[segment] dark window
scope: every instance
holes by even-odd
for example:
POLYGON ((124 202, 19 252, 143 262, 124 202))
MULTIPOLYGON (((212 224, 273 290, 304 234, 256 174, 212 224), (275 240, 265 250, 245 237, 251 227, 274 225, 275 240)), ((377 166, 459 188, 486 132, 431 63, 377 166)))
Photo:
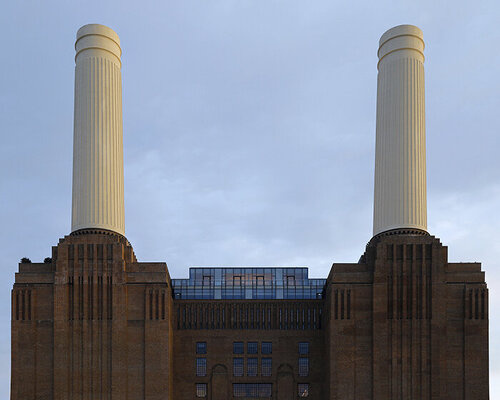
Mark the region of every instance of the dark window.
POLYGON ((196 376, 206 376, 207 365, 206 358, 197 358, 196 361, 196 376))
POLYGON ((262 358, 261 361, 261 375, 264 376, 271 376, 272 374, 272 359, 270 358, 262 358))
POLYGON ((240 377, 244 375, 244 359, 242 358, 233 358, 233 375, 239 377, 240 377))
POLYGON ((305 355, 309 354, 309 342, 299 342, 299 348, 298 346, 299 354, 301 355, 305 355))
POLYGON ((196 354, 206 354, 207 352, 207 346, 206 342, 197 342, 196 345, 196 354))
POLYGON ((299 376, 303 377, 308 376, 309 372, 309 359, 307 358, 299 358, 299 369, 298 367, 299 372, 299 376))
POLYGON ((262 342, 261 345, 261 353, 264 354, 272 354, 272 342, 262 342))
POLYGON ((298 396, 301 397, 309 397, 309 384, 307 383, 299 383, 298 386, 298 396))
POLYGON ((287 285, 290 286, 295 286, 295 276, 291 275, 293 276, 287 276, 287 285))
POLYGON ((197 383, 196 386, 196 397, 200 398, 204 398, 207 397, 207 384, 205 383, 197 383))
POLYGON ((233 342, 233 354, 244 354, 244 343, 242 342, 233 342))
POLYGON ((262 398, 268 398, 272 396, 272 384, 268 383, 234 383, 233 386, 233 396, 236 397, 262 398))
POLYGON ((257 376, 258 364, 258 359, 256 358, 248 358, 247 361, 247 376, 257 376))
POLYGON ((258 352, 258 343, 256 342, 248 342, 247 345, 247 353, 250 354, 257 354, 258 352))

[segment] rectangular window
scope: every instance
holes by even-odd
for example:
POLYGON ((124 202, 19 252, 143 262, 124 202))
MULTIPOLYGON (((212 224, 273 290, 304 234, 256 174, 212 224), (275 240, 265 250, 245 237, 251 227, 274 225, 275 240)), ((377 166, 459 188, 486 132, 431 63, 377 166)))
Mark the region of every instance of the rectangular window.
POLYGON ((250 354, 257 354, 258 352, 258 342, 248 342, 247 345, 247 353, 250 354))
POLYGON ((244 359, 242 358, 233 358, 233 376, 240 377, 244 375, 244 359))
POLYGON ((209 286, 211 285, 211 281, 212 277, 210 276, 203 276, 203 286, 209 286))
POLYGON ((196 354, 206 354, 207 352, 207 346, 206 342, 197 342, 196 345, 196 354))
POLYGON ((258 359, 256 358, 248 358, 247 361, 247 376, 257 376, 258 364, 258 359))
POLYGON ((272 342, 262 342, 261 345, 261 353, 264 354, 272 354, 272 342))
POLYGON ((298 350, 300 355, 305 355, 309 354, 309 342, 299 342, 298 350))
POLYGON ((206 376, 207 366, 207 362, 206 358, 197 358, 196 361, 196 376, 206 376))
POLYGON ((309 397, 309 384, 307 383, 299 383, 298 386, 298 395, 300 398, 305 397, 309 397))
POLYGON ((287 276, 287 277, 286 281, 288 286, 295 286, 295 276, 291 275, 292 276, 287 276))
POLYGON ((261 375, 264 376, 271 376, 272 374, 272 359, 270 358, 262 358, 261 361, 261 375))
POLYGON ((196 397, 201 398, 206 398, 207 396, 207 384, 205 383, 197 383, 196 386, 196 397))
POLYGON ((264 286, 264 276, 256 276, 256 280, 257 286, 264 286))
POLYGON ((299 372, 299 376, 304 377, 309 375, 309 359, 307 358, 299 358, 299 366, 298 370, 299 372))
POLYGON ((233 279, 233 286, 241 286, 241 276, 234 276, 233 279))
POLYGON ((233 386, 233 397, 259 398, 270 398, 272 395, 272 384, 268 383, 234 383, 233 386))
POLYGON ((244 343, 242 342, 233 342, 233 354, 244 354, 244 343))

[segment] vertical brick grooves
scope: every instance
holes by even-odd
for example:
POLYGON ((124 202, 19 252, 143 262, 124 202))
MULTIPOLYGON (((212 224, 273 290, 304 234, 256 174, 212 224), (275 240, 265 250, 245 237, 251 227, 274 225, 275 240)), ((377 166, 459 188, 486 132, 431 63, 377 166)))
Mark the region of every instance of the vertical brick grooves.
POLYGON ((32 289, 14 289, 13 292, 13 319, 19 321, 30 321, 34 319, 33 312, 33 308, 32 289))
MULTIPOLYGON (((67 288, 63 291, 67 296, 65 314, 68 326, 68 356, 67 377, 68 399, 98 399, 111 398, 112 342, 113 296, 113 280, 112 275, 113 245, 100 244, 68 245, 68 265, 67 288)), ((34 299, 30 296, 26 300, 32 303, 34 299)))
MULTIPOLYGON (((146 289, 145 294, 145 318, 148 320, 165 320, 167 316, 166 313, 166 300, 167 298, 165 290, 161 289, 146 289)), ((189 306, 185 311, 188 315, 185 320, 191 325, 192 318, 188 317, 195 314, 194 306, 189 306)))
POLYGON ((388 345, 389 356, 391 360, 389 375, 391 396, 396 399, 427 398, 430 394, 430 382, 428 378, 428 355, 430 350, 428 338, 430 334, 431 306, 431 269, 428 265, 432 254, 430 246, 421 244, 388 244, 386 249, 388 269, 387 282, 387 319, 389 320, 388 345))
POLYGON ((390 265, 388 278, 387 291, 387 313, 388 319, 406 320, 432 319, 431 306, 431 280, 430 269, 426 268, 426 260, 418 255, 422 253, 422 245, 387 245, 387 251, 389 256, 388 260, 390 265))
POLYGON ((13 296, 15 300, 14 302, 15 314, 15 319, 18 320, 19 320, 20 315, 19 298, 19 291, 15 290, 13 292, 13 296))
MULTIPOLYGON (((256 302, 231 304, 218 302, 208 303, 201 305, 195 303, 176 301, 174 314, 175 318, 174 325, 178 330, 189 329, 269 329, 296 330, 322 329, 322 302, 318 301, 299 303, 292 302, 287 305, 256 302)), ((148 319, 164 319, 165 293, 157 291, 149 291, 146 295, 146 314, 148 319), (161 313, 155 310, 156 299, 161 299, 161 313)), ((344 319, 351 319, 351 289, 342 290, 344 298, 344 319)))
POLYGON ((334 307, 334 313, 333 318, 336 320, 351 320, 351 288, 345 288, 343 289, 334 289, 334 302, 333 300, 334 307))
POLYGON ((108 276, 107 279, 107 319, 112 321, 113 317, 113 280, 112 276, 108 276))
POLYGON ((101 250, 102 258, 103 272, 104 274, 104 266, 106 266, 106 279, 107 283, 106 292, 106 307, 107 311, 106 316, 106 339, 103 352, 106 356, 105 368, 101 371, 107 371, 107 373, 103 373, 105 378, 104 383, 105 393, 109 400, 112 400, 113 376, 113 326, 114 328, 113 319, 113 270, 113 244, 105 244, 98 246, 103 248, 101 250))
POLYGON ((166 294, 164 290, 162 290, 161 295, 161 319, 164 320, 165 320, 166 312, 165 310, 166 306, 166 294))
POLYGON ((465 298, 464 300, 465 310, 464 314, 466 319, 471 320, 481 320, 488 319, 487 311, 488 307, 487 302, 487 290, 483 287, 470 287, 470 285, 467 285, 465 291, 465 298))

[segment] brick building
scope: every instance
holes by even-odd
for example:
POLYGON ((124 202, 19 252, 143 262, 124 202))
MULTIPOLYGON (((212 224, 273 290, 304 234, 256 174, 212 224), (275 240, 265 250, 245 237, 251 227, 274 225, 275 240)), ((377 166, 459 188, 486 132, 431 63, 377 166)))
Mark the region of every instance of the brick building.
POLYGON ((120 44, 117 34, 102 25, 86 25, 77 32, 75 81, 75 132, 72 231, 53 248, 50 263, 20 263, 12 294, 12 399, 206 399, 259 398, 294 399, 488 399, 488 292, 480 263, 448 263, 447 248, 427 232, 425 188, 425 125, 423 121, 423 43, 421 30, 410 25, 398 26, 386 32, 380 41, 374 219, 374 233, 358 263, 333 265, 327 279, 309 279, 307 267, 190 268, 188 279, 171 279, 166 263, 139 262, 124 234, 121 111, 120 44))

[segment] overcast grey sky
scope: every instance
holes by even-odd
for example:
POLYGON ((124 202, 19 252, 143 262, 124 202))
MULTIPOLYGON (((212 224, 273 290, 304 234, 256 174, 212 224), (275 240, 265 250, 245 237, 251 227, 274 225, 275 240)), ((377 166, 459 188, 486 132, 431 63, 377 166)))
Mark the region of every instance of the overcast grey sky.
POLYGON ((449 261, 482 261, 490 291, 490 331, 491 399, 500 399, 500 254, 499 233, 500 177, 499 140, 500 88, 500 2, 492 0, 443 2, 439 1, 263 1, 84 1, 7 1, 0 12, 0 121, 2 140, 0 152, 1 222, 0 241, 4 253, 0 297, 0 398, 8 398, 10 369, 10 292, 21 256, 38 262, 51 255, 51 247, 70 231, 73 113, 74 43, 77 28, 90 22, 108 25, 118 33, 122 42, 126 233, 140 261, 167 261, 172 278, 185 278, 191 265, 307 265, 312 277, 326 277, 332 262, 356 262, 371 237, 375 130, 376 71, 378 39, 389 27, 410 22, 422 28, 425 39, 428 199, 428 229, 449 247, 449 261))

